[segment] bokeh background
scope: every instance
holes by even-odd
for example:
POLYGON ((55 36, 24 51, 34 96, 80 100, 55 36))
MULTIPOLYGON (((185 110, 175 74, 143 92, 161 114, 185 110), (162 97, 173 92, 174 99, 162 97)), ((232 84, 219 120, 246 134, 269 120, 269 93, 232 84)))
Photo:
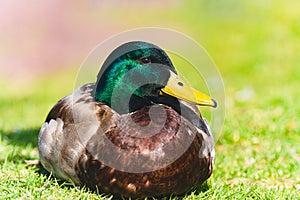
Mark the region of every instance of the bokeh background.
MULTIPOLYGON (((216 146, 219 156, 216 165, 215 181, 235 182, 236 176, 245 182, 264 181, 271 185, 285 185, 299 192, 300 184, 300 172, 299 168, 300 158, 299 146, 300 142, 300 91, 299 87, 300 73, 300 2, 296 0, 254 0, 250 1, 218 0, 137 1, 101 0, 79 1, 31 1, 1 0, 0 5, 0 127, 5 145, 13 145, 26 143, 31 144, 33 149, 36 149, 36 143, 18 135, 22 130, 31 128, 36 131, 30 135, 36 135, 47 113, 55 101, 74 90, 74 82, 78 68, 92 49, 99 43, 113 35, 130 29, 142 27, 154 27, 169 28, 186 34, 203 46, 211 56, 222 75, 226 92, 226 117, 223 128, 222 135, 216 146), (22 138, 23 142, 17 140, 22 138)), ((37 153, 31 157, 38 157, 37 153)))
POLYGON ((289 70, 279 70, 282 69, 289 69, 299 62, 299 41, 300 23, 298 19, 299 15, 299 6, 297 1, 257 1, 241 1, 237 2, 232 0, 190 1, 153 1, 149 2, 143 1, 94 0, 86 2, 50 1, 39 2, 32 0, 24 2, 4 0, 0 2, 1 19, 0 24, 0 38, 1 42, 0 55, 1 77, 29 79, 52 72, 56 72, 65 67, 77 67, 85 59, 88 54, 98 43, 119 32, 134 28, 151 26, 169 28, 182 32, 190 36, 205 47, 211 55, 225 77, 233 81, 240 78, 235 73, 248 74, 250 78, 255 78, 267 71, 273 71, 265 74, 282 75, 289 70), (228 76, 233 72, 234 70, 234 76, 228 76))

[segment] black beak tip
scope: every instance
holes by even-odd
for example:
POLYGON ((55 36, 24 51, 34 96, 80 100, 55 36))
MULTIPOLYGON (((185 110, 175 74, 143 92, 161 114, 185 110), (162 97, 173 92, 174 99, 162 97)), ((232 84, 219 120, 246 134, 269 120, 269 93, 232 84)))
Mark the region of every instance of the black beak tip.
POLYGON ((216 100, 212 99, 211 99, 214 104, 212 107, 215 108, 217 107, 217 103, 216 100))

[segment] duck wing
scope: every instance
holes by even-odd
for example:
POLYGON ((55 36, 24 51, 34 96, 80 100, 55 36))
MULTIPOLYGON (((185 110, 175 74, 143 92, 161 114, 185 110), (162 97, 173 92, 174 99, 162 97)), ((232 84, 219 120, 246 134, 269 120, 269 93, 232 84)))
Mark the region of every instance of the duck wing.
MULTIPOLYGON (((77 89, 70 95, 65 97, 58 102, 56 104, 49 113, 40 131, 38 144, 39 148, 40 160, 45 169, 53 173, 56 177, 72 181, 80 185, 80 181, 77 176, 75 169, 76 164, 79 158, 85 151, 87 143, 90 139, 97 131, 99 127, 99 123, 96 112, 110 111, 105 114, 107 121, 113 122, 111 118, 114 114, 119 115, 116 113, 112 113, 113 111, 107 106, 98 102, 95 102, 91 94, 94 86, 94 84, 86 84, 77 89)), ((109 125, 103 122, 102 129, 109 125)))

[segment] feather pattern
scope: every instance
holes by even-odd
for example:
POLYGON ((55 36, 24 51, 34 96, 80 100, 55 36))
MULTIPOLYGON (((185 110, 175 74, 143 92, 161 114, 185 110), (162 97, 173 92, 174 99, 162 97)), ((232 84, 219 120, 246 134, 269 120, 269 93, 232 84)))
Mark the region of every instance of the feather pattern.
POLYGON ((72 181, 80 185, 85 185, 93 189, 97 188, 102 192, 117 194, 129 197, 163 196, 173 194, 181 194, 202 183, 211 175, 213 160, 213 140, 211 134, 199 129, 168 106, 158 105, 147 107, 133 113, 120 115, 105 105, 94 100, 91 94, 94 84, 88 84, 79 88, 72 94, 59 101, 50 112, 40 132, 39 139, 39 151, 42 163, 44 167, 58 177, 72 181), (155 134, 151 135, 149 129, 154 130, 155 134), (166 116, 165 122, 160 116, 166 116), (132 123, 137 125, 132 129, 132 123))

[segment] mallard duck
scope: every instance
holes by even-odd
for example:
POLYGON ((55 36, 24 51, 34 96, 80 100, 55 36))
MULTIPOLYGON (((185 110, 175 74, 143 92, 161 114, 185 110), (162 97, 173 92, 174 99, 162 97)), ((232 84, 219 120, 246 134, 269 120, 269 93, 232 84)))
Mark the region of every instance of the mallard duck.
POLYGON ((196 105, 216 107, 216 101, 204 94, 191 87, 179 76, 167 54, 156 45, 140 41, 136 41, 123 44, 114 50, 108 57, 101 68, 95 83, 86 84, 78 88, 71 94, 63 98, 52 108, 40 130, 38 144, 40 161, 44 168, 56 177, 71 181, 77 185, 84 186, 102 193, 134 198, 155 197, 160 197, 172 195, 182 195, 201 184, 210 177, 213 169, 214 157, 214 140, 207 122, 201 115, 196 105))

